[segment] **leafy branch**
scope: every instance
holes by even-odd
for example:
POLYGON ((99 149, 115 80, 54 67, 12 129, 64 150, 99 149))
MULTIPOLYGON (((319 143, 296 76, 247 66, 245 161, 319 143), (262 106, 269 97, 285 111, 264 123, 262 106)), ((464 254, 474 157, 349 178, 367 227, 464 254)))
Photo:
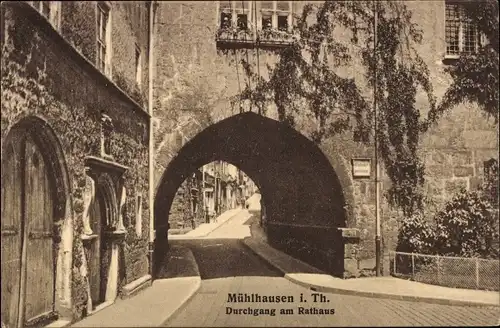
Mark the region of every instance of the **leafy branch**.
POLYGON ((420 119, 420 109, 416 107, 416 97, 422 92, 427 96, 430 109, 434 111, 436 104, 428 69, 415 48, 422 40, 422 32, 412 20, 412 15, 403 2, 385 1, 376 5, 371 1, 358 1, 348 2, 326 1, 319 5, 307 4, 296 18, 296 23, 288 40, 292 40, 288 47, 276 50, 276 64, 267 66, 269 78, 263 78, 254 64, 242 58, 240 62, 247 77, 251 81, 239 95, 239 101, 248 101, 264 115, 267 107, 275 107, 281 121, 295 127, 298 118, 309 117, 314 121, 314 130, 309 137, 319 145, 325 139, 341 133, 351 133, 356 141, 371 144, 376 137, 380 147, 379 152, 392 183, 387 195, 391 204, 401 207, 405 214, 409 214, 423 206, 422 188, 424 180, 424 167, 417 153, 423 123, 420 119), (360 83, 356 76, 341 74, 341 69, 354 66, 364 73, 365 83, 360 83), (377 132, 374 128, 374 116, 373 97, 378 105, 377 132), (375 46, 375 10, 378 18, 377 31, 377 42, 375 46), (339 33, 350 36, 350 38, 338 38, 339 33))
POLYGON ((434 123, 447 111, 461 103, 468 102, 477 104, 485 114, 494 118, 494 122, 498 125, 499 112, 499 6, 496 0, 486 0, 479 2, 460 2, 466 16, 477 29, 477 32, 485 38, 487 42, 481 44, 477 52, 468 54, 462 53, 456 63, 446 68, 452 79, 452 83, 446 92, 439 106, 429 112, 425 128, 426 130, 434 123))

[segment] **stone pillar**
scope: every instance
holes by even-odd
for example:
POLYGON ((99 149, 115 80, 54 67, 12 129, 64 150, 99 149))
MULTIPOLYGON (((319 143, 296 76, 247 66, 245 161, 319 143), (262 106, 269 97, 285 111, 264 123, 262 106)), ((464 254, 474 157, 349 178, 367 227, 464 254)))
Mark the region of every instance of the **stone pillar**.
POLYGON ((358 246, 360 241, 360 233, 359 229, 355 228, 339 228, 343 240, 344 250, 344 278, 357 277, 359 276, 359 271, 357 255, 358 246))
POLYGON ((90 216, 89 212, 92 202, 95 201, 96 188, 94 179, 90 175, 90 168, 86 167, 85 170, 85 186, 83 194, 84 209, 83 210, 83 233, 86 235, 92 235, 93 233, 90 223, 90 216))
POLYGON ((119 231, 124 231, 126 230, 124 226, 123 218, 124 212, 124 208, 126 201, 126 188, 122 185, 122 186, 120 194, 120 201, 118 209, 118 221, 116 226, 116 230, 119 231))

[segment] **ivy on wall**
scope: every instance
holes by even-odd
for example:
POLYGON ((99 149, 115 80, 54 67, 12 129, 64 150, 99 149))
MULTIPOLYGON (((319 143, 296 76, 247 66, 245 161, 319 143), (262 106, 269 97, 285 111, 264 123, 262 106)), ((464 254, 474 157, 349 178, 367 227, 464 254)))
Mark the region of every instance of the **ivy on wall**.
POLYGON ((63 18, 61 22, 61 28, 63 36, 80 52, 93 63, 95 62, 96 52, 96 34, 95 11, 95 4, 91 1, 87 2, 83 1, 69 1, 61 3, 61 15, 63 18))
MULTIPOLYGON (((379 153, 391 182, 387 195, 389 202, 399 207, 406 215, 423 208, 424 166, 417 153, 423 122, 416 104, 416 98, 419 93, 427 95, 429 109, 435 108, 436 104, 427 67, 415 48, 422 40, 422 32, 413 21, 411 13, 402 1, 386 1, 382 2, 364 1, 345 2, 339 1, 326 1, 320 4, 307 4, 296 18, 296 25, 287 40, 290 46, 267 50, 276 53, 276 64, 267 66, 269 78, 264 78, 256 64, 242 54, 237 65, 241 65, 248 81, 238 100, 249 102, 264 115, 269 104, 277 108, 279 120, 295 127, 298 118, 309 117, 313 122, 314 130, 309 137, 319 145, 324 140, 340 133, 352 133, 355 140, 371 146, 375 137, 379 146, 379 153), (339 69, 353 66, 360 67, 359 75, 364 75, 364 82, 360 82, 359 76, 345 76, 340 74, 339 69), (378 112, 375 131, 373 98, 376 99, 378 112), (375 11, 377 15, 377 42, 375 46, 375 11), (338 38, 339 33, 349 37, 338 38)), ((233 53, 242 51, 232 48, 233 53)))
POLYGON ((124 91, 135 101, 142 106, 146 105, 147 99, 146 94, 147 90, 141 90, 135 81, 131 81, 131 80, 126 78, 124 73, 120 72, 122 71, 113 70, 113 79, 116 84, 124 91))
POLYGON ((499 116, 499 5, 497 0, 486 0, 479 3, 468 1, 460 2, 465 14, 477 28, 479 33, 487 40, 481 43, 477 53, 462 54, 456 63, 447 67, 445 71, 451 75, 452 82, 438 107, 428 113, 428 121, 427 128, 436 121, 447 111, 461 103, 470 102, 477 104, 486 115, 493 118, 494 122, 498 124, 499 116))
MULTIPOLYGON (((89 155, 100 156, 100 109, 105 108, 114 119, 117 128, 112 137, 112 154, 117 162, 130 167, 125 176, 125 183, 128 191, 127 206, 135 201, 132 191, 140 190, 143 195, 147 194, 148 186, 147 173, 148 155, 147 140, 136 137, 137 122, 144 119, 130 109, 130 115, 123 115, 123 102, 112 97, 95 97, 88 99, 81 95, 80 91, 100 88, 92 81, 83 79, 81 83, 55 85, 53 78, 61 74, 72 81, 75 77, 67 73, 69 61, 61 60, 56 71, 52 70, 55 57, 50 58, 44 47, 52 46, 22 15, 10 10, 6 10, 5 23, 6 36, 2 45, 1 64, 1 100, 2 104, 1 127, 1 135, 3 141, 11 127, 25 117, 36 115, 46 120, 60 141, 68 172, 72 202, 74 238, 73 243, 72 293, 74 318, 78 319, 85 315, 87 296, 84 279, 79 271, 82 265, 83 246, 80 237, 83 231, 83 194, 85 187, 85 157, 89 155)), ((147 242, 148 234, 143 234, 142 239, 135 237, 130 240, 130 233, 126 242, 126 250, 137 250, 137 252, 125 252, 125 265, 135 261, 140 248, 144 250, 141 254, 147 254, 147 242)), ((134 272, 127 277, 127 282, 137 278, 147 272, 134 272)), ((134 211, 127 211, 124 222, 130 222, 134 211)), ((143 218, 148 216, 149 206, 143 206, 143 218)), ((143 228, 146 232, 149 228, 148 221, 144 221, 143 228)))

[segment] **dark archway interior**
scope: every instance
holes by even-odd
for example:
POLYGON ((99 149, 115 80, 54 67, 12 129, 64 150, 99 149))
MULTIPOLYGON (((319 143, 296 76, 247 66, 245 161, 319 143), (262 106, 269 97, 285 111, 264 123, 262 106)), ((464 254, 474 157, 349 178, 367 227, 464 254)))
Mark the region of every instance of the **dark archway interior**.
POLYGON ((292 128, 282 123, 253 113, 247 112, 226 119, 205 129, 184 146, 170 163, 160 181, 155 200, 155 224, 156 234, 155 253, 161 257, 162 250, 168 247, 167 235, 169 210, 177 190, 183 181, 196 169, 215 160, 223 160, 240 168, 258 185, 266 207, 268 222, 268 237, 275 246, 295 249, 295 253, 304 250, 305 254, 294 254, 300 257, 313 257, 319 262, 324 264, 327 256, 329 258, 328 271, 343 271, 343 246, 337 228, 346 226, 345 202, 339 180, 330 163, 321 150, 311 141, 292 128), (311 253, 311 249, 321 250, 321 255, 311 253))

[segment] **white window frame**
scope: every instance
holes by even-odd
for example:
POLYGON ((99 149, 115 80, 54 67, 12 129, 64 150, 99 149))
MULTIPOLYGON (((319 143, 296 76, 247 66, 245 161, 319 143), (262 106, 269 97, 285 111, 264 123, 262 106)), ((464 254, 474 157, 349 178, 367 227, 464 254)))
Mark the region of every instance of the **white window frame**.
MULTIPOLYGON (((460 6, 460 1, 454 0, 456 1, 450 0, 445 0, 444 13, 444 22, 445 56, 446 59, 455 59, 460 57, 463 52, 464 44, 463 45, 464 39, 464 19, 460 13, 459 20, 458 43, 458 53, 448 53, 448 43, 446 39, 446 31, 449 21, 447 15, 447 6, 460 6)), ((479 48, 483 41, 483 37, 478 30, 476 26, 476 32, 475 48, 472 53, 476 53, 479 49, 479 48)))
MULTIPOLYGON (((231 17, 231 28, 237 27, 237 20, 238 14, 247 14, 247 29, 252 31, 252 25, 253 1, 238 1, 230 0, 231 5, 230 9, 231 17), (244 8, 243 6, 244 3, 244 8)), ((226 9, 221 9, 220 5, 220 1, 217 1, 217 27, 221 29, 221 13, 229 11, 226 9)))
POLYGON ((97 68, 107 76, 111 76, 112 71, 111 69, 112 47, 111 37, 112 9, 111 3, 108 1, 97 1, 96 4, 96 64, 97 68), (103 23, 105 23, 105 34, 102 40, 100 33, 101 33, 101 29, 100 12, 104 12, 107 16, 107 21, 103 23), (103 46, 105 50, 104 59, 104 68, 101 67, 101 61, 100 51, 103 46))
POLYGON ((28 1, 29 4, 37 10, 40 14, 41 15, 47 19, 56 30, 60 30, 61 14, 61 1, 28 1), (49 3, 49 13, 48 17, 43 14, 43 3, 49 3))
POLYGON ((136 82, 139 89, 142 89, 142 53, 141 49, 137 43, 135 47, 135 73, 136 82))
POLYGON ((271 13, 272 17, 272 30, 278 30, 278 19, 279 13, 287 14, 287 30, 290 31, 292 27, 293 11, 293 1, 288 1, 289 11, 282 11, 278 10, 278 1, 275 0, 271 2, 273 3, 273 9, 263 9, 260 5, 261 3, 259 2, 259 6, 257 12, 258 12, 257 16, 257 29, 262 32, 263 28, 262 23, 263 14, 264 12, 271 13))

